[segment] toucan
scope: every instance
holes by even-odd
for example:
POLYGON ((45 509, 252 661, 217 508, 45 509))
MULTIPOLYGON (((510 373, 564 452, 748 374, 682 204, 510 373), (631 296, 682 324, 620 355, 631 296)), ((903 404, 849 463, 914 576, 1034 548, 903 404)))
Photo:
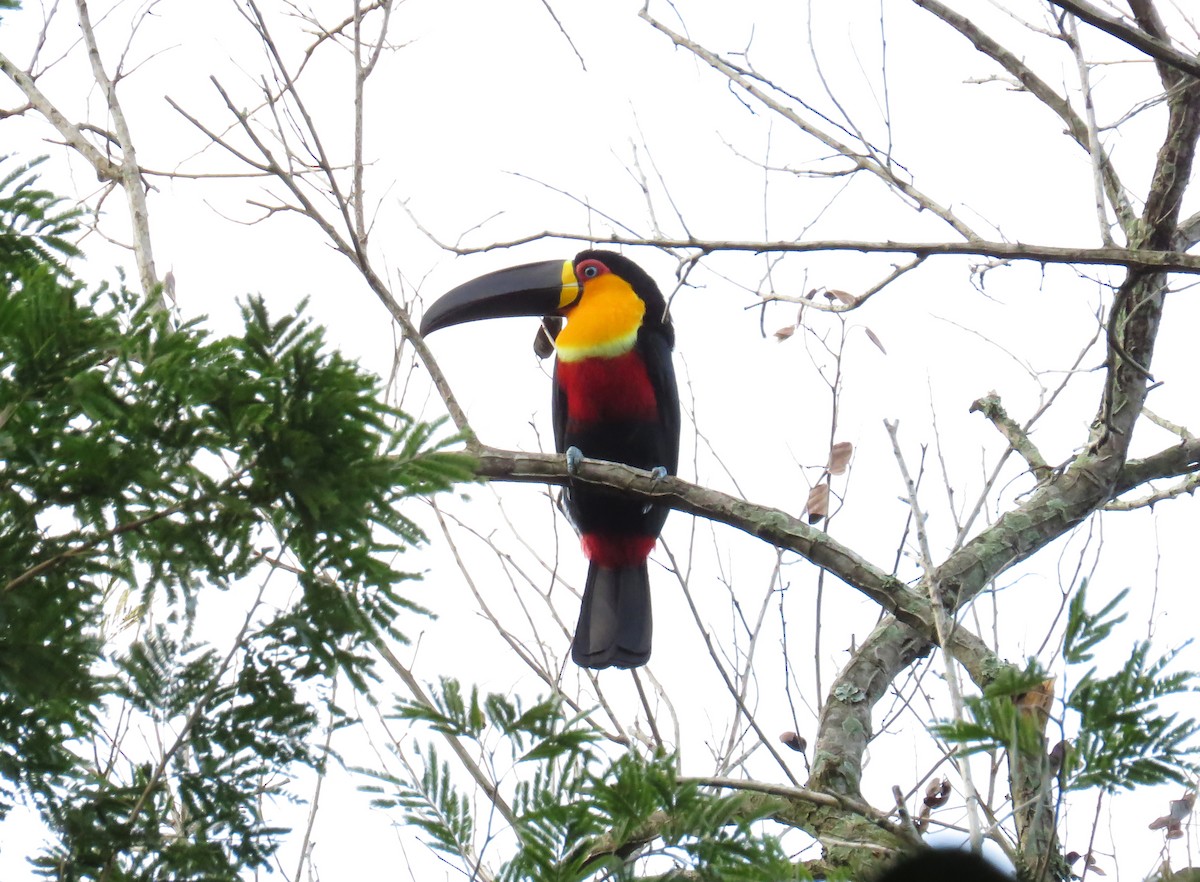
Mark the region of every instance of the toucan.
MULTIPOLYGON (((679 398, 672 360, 674 332, 663 295, 651 277, 631 259, 610 251, 585 250, 572 260, 529 263, 493 272, 459 285, 430 305, 420 327, 422 335, 462 322, 509 316, 560 317, 566 321, 554 339, 555 360, 552 406, 553 432, 557 451, 565 454, 569 473, 577 470, 582 457, 621 463, 666 476, 677 472, 680 428, 679 398)), ((647 561, 670 509, 605 488, 569 483, 562 496, 565 511, 579 533, 589 565, 571 656, 583 668, 634 668, 647 663, 651 652, 652 615, 647 561)))

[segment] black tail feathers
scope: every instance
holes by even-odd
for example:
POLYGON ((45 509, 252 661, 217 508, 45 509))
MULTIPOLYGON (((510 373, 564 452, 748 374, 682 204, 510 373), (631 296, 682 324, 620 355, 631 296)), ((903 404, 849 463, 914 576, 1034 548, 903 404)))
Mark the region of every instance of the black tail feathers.
POLYGON ((652 619, 648 568, 645 562, 631 567, 608 568, 590 564, 572 650, 573 661, 582 667, 598 669, 609 667, 632 668, 644 665, 651 655, 652 619))

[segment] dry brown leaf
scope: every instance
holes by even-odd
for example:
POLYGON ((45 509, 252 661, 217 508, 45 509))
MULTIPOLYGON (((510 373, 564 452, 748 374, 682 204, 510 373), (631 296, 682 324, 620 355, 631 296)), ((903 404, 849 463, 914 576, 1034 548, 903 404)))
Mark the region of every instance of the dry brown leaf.
POLYGON ((936 777, 930 781, 926 789, 924 803, 928 808, 938 808, 944 806, 948 801, 951 791, 951 785, 948 778, 944 778, 936 777))
POLYGON ((781 342, 791 337, 795 332, 797 326, 785 326, 775 331, 774 336, 777 341, 781 342))
POLYGON ((791 749, 798 752, 803 752, 806 748, 806 741, 794 731, 785 731, 779 736, 779 740, 791 749))
POLYGON ((1051 677, 1029 691, 1014 696, 1013 700, 1015 705, 1022 714, 1028 716, 1036 714, 1038 719, 1043 725, 1048 718, 1053 703, 1055 678, 1051 677))
POLYGON ((537 332, 533 346, 535 353, 539 359, 546 359, 555 353, 554 341, 562 327, 563 323, 562 319, 558 317, 545 317, 537 332))
POLYGON ((857 298, 847 292, 835 289, 830 289, 825 292, 826 298, 831 301, 835 299, 839 301, 846 306, 853 306, 857 304, 857 298))
POLYGON ((1048 755, 1050 773, 1053 775, 1058 773, 1067 754, 1070 745, 1065 740, 1061 740, 1054 745, 1048 755))
POLYGON ((931 812, 930 808, 927 804, 923 804, 919 814, 914 822, 914 826, 918 833, 924 833, 928 827, 931 812))
POLYGON ((1181 799, 1169 801, 1169 813, 1150 822, 1149 829, 1153 830, 1166 828, 1166 839, 1177 839, 1183 837, 1182 822, 1191 812, 1195 804, 1196 796, 1195 791, 1187 791, 1181 799))
POLYGON ((829 461, 827 468, 831 475, 840 475, 845 472, 853 451, 853 446, 851 442, 838 442, 831 447, 829 461))
POLYGON ((809 524, 815 524, 828 515, 828 484, 821 483, 815 486, 810 490, 805 508, 809 524))
POLYGON ((864 330, 869 339, 873 342, 883 355, 887 355, 887 351, 879 339, 871 329, 864 326, 864 330))

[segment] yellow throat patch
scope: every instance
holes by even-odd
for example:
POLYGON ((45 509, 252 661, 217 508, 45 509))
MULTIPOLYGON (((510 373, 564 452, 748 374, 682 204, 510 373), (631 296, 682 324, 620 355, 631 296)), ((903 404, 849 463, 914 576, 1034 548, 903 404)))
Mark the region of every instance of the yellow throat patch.
POLYGON ((577 303, 565 311, 567 322, 556 338, 555 345, 560 360, 569 362, 595 357, 613 357, 629 351, 634 345, 645 311, 645 304, 626 281, 613 273, 605 273, 583 283, 583 291, 577 303))

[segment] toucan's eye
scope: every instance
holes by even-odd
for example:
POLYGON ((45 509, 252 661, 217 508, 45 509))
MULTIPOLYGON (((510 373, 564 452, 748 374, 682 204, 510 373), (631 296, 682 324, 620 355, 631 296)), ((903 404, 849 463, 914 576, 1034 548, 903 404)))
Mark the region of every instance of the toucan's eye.
POLYGON ((590 259, 579 264, 576 271, 579 278, 583 281, 595 278, 609 271, 605 265, 598 260, 590 259))

